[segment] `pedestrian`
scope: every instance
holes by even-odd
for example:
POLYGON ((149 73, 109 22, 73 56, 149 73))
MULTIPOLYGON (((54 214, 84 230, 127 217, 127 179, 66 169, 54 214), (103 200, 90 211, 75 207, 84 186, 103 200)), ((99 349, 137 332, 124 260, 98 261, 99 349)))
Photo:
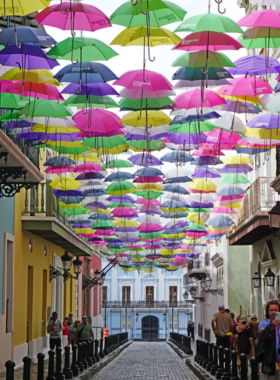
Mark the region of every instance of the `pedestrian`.
POLYGON ((88 341, 92 339, 93 341, 94 339, 94 337, 91 325, 88 322, 87 316, 83 316, 82 319, 82 323, 78 326, 77 330, 76 341, 79 342, 88 341))
POLYGON ((230 314, 230 310, 228 309, 229 308, 225 309, 225 312, 229 314, 230 314))
POLYGON ((223 304, 218 305, 218 313, 214 314, 211 325, 213 330, 216 337, 216 343, 218 346, 222 346, 225 348, 229 348, 230 346, 231 327, 233 326, 233 322, 231 317, 230 314, 229 314, 225 312, 225 308, 223 304))
POLYGON ((72 324, 69 328, 69 333, 68 338, 69 346, 71 343, 71 345, 73 349, 73 345, 76 344, 76 339, 78 327, 79 326, 81 322, 80 320, 76 320, 73 325, 72 324))
POLYGON ((235 315, 233 312, 231 312, 229 313, 232 319, 233 323, 233 325, 236 325, 237 324, 235 320, 234 321, 235 315))
POLYGON ((58 320, 58 316, 57 312, 53 312, 52 314, 52 318, 49 323, 47 327, 47 331, 50 335, 50 349, 53 350, 56 348, 61 347, 61 337, 62 325, 60 321, 58 320))
POLYGON ((73 324, 73 314, 71 311, 68 316, 68 320, 67 324, 68 326, 72 326, 73 324))
POLYGON ((259 324, 258 319, 256 314, 252 314, 251 317, 250 325, 252 330, 253 336, 254 345, 255 351, 258 343, 258 336, 259 324))
POLYGON ((194 328, 195 330, 194 322, 190 320, 188 323, 187 330, 188 336, 191 336, 191 338, 194 342, 194 328))
POLYGON ((67 346, 68 344, 68 334, 69 336, 68 322, 69 318, 67 317, 65 317, 63 322, 63 326, 62 330, 63 330, 62 334, 63 342, 63 347, 67 346))
POLYGON ((259 330, 260 332, 259 339, 256 351, 256 358, 259 363, 262 363, 262 371, 265 375, 265 380, 280 380, 280 372, 279 368, 280 364, 280 326, 280 319, 276 318, 276 314, 279 313, 279 304, 277 300, 272 300, 267 303, 266 308, 266 320, 259 324, 259 330))
POLYGON ((247 356, 247 367, 250 356, 254 356, 254 347, 252 331, 251 327, 246 316, 244 314, 240 319, 240 324, 236 326, 236 331, 234 336, 234 340, 235 344, 237 347, 238 359, 238 363, 241 371, 241 367, 240 355, 242 354, 246 354, 247 356))

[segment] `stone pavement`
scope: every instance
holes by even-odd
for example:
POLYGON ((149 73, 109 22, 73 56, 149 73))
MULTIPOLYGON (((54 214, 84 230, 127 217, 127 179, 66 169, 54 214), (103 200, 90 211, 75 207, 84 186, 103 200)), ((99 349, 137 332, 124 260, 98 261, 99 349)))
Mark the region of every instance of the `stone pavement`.
POLYGON ((196 380, 198 379, 188 368, 184 362, 173 350, 166 342, 134 342, 131 346, 121 353, 119 357, 109 364, 91 379, 94 380, 166 380, 196 380))

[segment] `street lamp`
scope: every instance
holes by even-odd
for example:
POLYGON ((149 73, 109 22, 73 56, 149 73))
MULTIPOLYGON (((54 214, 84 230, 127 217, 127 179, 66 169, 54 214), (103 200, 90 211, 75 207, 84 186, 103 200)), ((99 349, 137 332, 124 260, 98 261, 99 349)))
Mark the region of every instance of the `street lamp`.
POLYGON ((194 297, 192 296, 196 296, 196 287, 191 287, 189 291, 191 296, 194 297))
POLYGON ((204 280, 205 282, 205 287, 207 288, 211 288, 212 280, 210 277, 208 277, 204 280))
POLYGON ((274 286, 275 278, 275 273, 269 268, 267 272, 264 276, 266 280, 267 286, 274 286))
POLYGON ((201 289, 204 290, 206 286, 206 281, 205 280, 201 280, 200 282, 201 286, 201 289))
POLYGON ((186 290, 183 294, 183 297, 186 302, 188 299, 189 294, 188 293, 186 290))
POLYGON ((257 273, 259 272, 255 272, 252 278, 254 288, 260 288, 261 286, 261 276, 257 273))
POLYGON ((63 269, 63 273, 62 273, 57 269, 50 265, 50 282, 54 279, 60 276, 64 278, 64 281, 68 280, 71 278, 77 280, 82 270, 82 266, 83 262, 78 258, 75 259, 73 263, 75 276, 73 276, 70 272, 71 267, 72 263, 72 258, 66 250, 65 252, 61 257, 62 265, 63 269))

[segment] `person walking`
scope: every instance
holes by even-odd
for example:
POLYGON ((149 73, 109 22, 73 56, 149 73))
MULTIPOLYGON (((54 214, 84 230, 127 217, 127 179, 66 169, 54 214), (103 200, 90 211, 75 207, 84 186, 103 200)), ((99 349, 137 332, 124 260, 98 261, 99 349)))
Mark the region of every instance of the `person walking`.
POLYGON ((280 380, 280 323, 280 319, 276 318, 276 313, 280 313, 279 304, 277 300, 272 300, 267 303, 266 308, 266 320, 261 322, 259 325, 259 329, 260 333, 255 357, 259 363, 262 363, 262 373, 265 374, 265 380, 280 380))
POLYGON ((240 317, 240 324, 236 326, 234 338, 235 345, 237 346, 238 360, 239 367, 241 366, 240 355, 242 354, 246 354, 247 356, 247 367, 250 356, 254 356, 254 347, 252 331, 250 324, 248 324, 248 320, 246 316, 245 315, 240 317))
POLYGON ((256 351, 257 343, 258 345, 258 341, 259 335, 258 337, 259 324, 258 319, 256 314, 252 314, 251 317, 250 325, 252 330, 253 335, 254 347, 256 351))
POLYGON ((187 330, 188 336, 191 336, 191 338, 194 342, 194 328, 195 330, 194 322, 190 320, 188 323, 187 330))
POLYGON ((82 323, 78 326, 77 330, 76 339, 77 342, 81 342, 91 340, 91 339, 94 340, 94 337, 91 325, 88 322, 87 316, 83 316, 82 319, 82 323))
POLYGON ((63 326, 62 330, 63 330, 62 334, 63 342, 63 347, 67 346, 68 344, 68 334, 69 336, 68 322, 69 318, 67 317, 65 317, 63 322, 63 326))
POLYGON ((47 331, 50 335, 50 349, 54 351, 55 347, 57 348, 61 347, 61 336, 62 326, 61 321, 58 320, 58 316, 57 312, 53 312, 52 314, 52 318, 49 323, 47 327, 47 331))
POLYGON ((68 316, 68 320, 67 324, 68 326, 72 326, 73 324, 73 314, 71 311, 68 316))
POLYGON ((231 317, 230 314, 229 314, 225 312, 225 308, 223 304, 218 305, 218 313, 214 314, 211 325, 214 333, 216 337, 216 343, 218 346, 223 346, 224 348, 228 348, 230 347, 230 343, 231 327, 233 326, 233 322, 231 317))
POLYGON ((80 320, 76 320, 73 325, 72 324, 69 328, 68 343, 73 347, 74 344, 76 344, 76 339, 78 328, 81 322, 80 320))

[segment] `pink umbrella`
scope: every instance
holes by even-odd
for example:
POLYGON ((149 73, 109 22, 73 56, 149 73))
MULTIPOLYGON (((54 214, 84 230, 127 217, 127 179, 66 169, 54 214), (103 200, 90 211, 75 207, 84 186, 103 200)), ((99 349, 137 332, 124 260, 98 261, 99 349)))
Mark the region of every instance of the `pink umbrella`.
POLYGON ((207 132, 207 141, 210 142, 220 144, 230 144, 234 145, 240 139, 240 135, 238 133, 234 133, 230 131, 227 131, 215 128, 211 132, 207 132))
POLYGON ((99 172, 104 171, 106 170, 101 168, 101 167, 102 166, 95 163, 90 162, 86 162, 76 167, 74 171, 76 173, 94 172, 99 172))
POLYGON ((124 129, 120 128, 121 129, 116 129, 108 132, 102 133, 90 131, 83 131, 78 134, 78 137, 88 138, 93 137, 97 137, 95 136, 102 137, 109 137, 119 135, 123 135, 126 133, 124 129))
POLYGON ((237 212, 233 209, 232 209, 229 207, 224 207, 220 206, 222 207, 217 207, 212 210, 211 212, 213 213, 217 213, 220 214, 218 213, 229 214, 237 214, 237 212))
POLYGON ((153 91, 146 89, 137 88, 131 89, 127 89, 125 88, 120 91, 120 96, 126 98, 134 99, 147 98, 159 98, 164 97, 175 96, 176 92, 175 91, 167 90, 161 90, 153 91))
POLYGON ((152 232, 158 232, 163 230, 162 226, 158 224, 142 223, 138 226, 139 231, 140 230, 152 232))
POLYGON ((186 109, 190 109, 204 107, 212 107, 217 106, 222 104, 226 104, 226 101, 222 98, 215 92, 211 90, 204 90, 204 100, 203 95, 201 89, 195 89, 190 91, 185 92, 176 97, 174 101, 175 103, 174 108, 186 109))
POLYGON ((76 127, 83 131, 90 132, 106 133, 122 127, 121 119, 114 113, 106 110, 107 109, 98 109, 92 108, 85 113, 84 114, 84 110, 80 111, 73 116, 73 119, 76 124, 76 127))
POLYGON ((26 82, 22 83, 22 81, 16 81, 11 84, 7 89, 6 87, 6 92, 21 95, 28 97, 34 97, 43 99, 64 101, 65 100, 56 87, 52 85, 45 83, 40 83, 26 82))
POLYGON ((132 183, 155 183, 164 182, 164 180, 160 177, 159 176, 147 177, 143 176, 145 177, 138 176, 140 177, 138 177, 132 181, 134 182, 132 183))
POLYGON ((241 77, 228 80, 233 84, 230 86, 224 86, 219 89, 217 93, 219 94, 233 96, 254 96, 264 94, 269 94, 273 93, 273 89, 267 82, 260 78, 255 77, 241 77))
POLYGON ((75 170, 74 166, 70 165, 71 166, 49 166, 45 171, 45 173, 54 174, 59 174, 63 173, 72 172, 75 170))
POLYGON ((133 216, 137 216, 138 214, 137 210, 131 207, 118 207, 114 209, 113 209, 111 213, 113 216, 120 217, 127 215, 131 217, 133 216))
POLYGON ((280 22, 280 11, 279 11, 272 9, 266 9, 268 10, 263 10, 255 12, 253 12, 247 15, 238 22, 239 27, 240 26, 253 27, 272 27, 279 28, 280 22))
MULTIPOLYGON (((16 82, 10 80, 6 80, 0 79, 0 91, 3 92, 7 92, 7 89, 14 83, 16 82)), ((21 81, 20 83, 22 83, 21 81)))
POLYGON ((224 154, 220 149, 210 148, 205 148, 204 145, 197 149, 198 150, 194 151, 193 156, 224 156, 224 154))
POLYGON ((94 6, 77 2, 63 2, 65 3, 50 6, 46 8, 35 16, 39 24, 46 25, 58 28, 64 30, 70 30, 73 32, 74 30, 89 31, 93 31, 104 28, 113 26, 109 23, 109 19, 104 13, 94 6))
POLYGON ((161 202, 160 202, 156 199, 150 199, 140 198, 136 200, 135 203, 145 205, 157 206, 161 206, 161 202))
POLYGON ((203 31, 201 32, 191 33, 176 45, 172 50, 182 50, 186 51, 205 50, 217 51, 220 50, 238 50, 244 47, 240 43, 233 38, 227 35, 228 34, 213 32, 203 31))
POLYGON ((153 91, 162 90, 172 90, 172 84, 162 75, 158 73, 152 71, 146 70, 145 72, 146 78, 143 78, 143 70, 133 70, 135 71, 130 71, 122 75, 119 79, 114 82, 114 85, 122 86, 128 89, 137 89, 153 91))
POLYGON ((153 239, 149 238, 141 238, 141 240, 148 242, 155 243, 153 242, 158 242, 162 240, 162 238, 157 238, 153 239))
POLYGON ((103 236, 114 236, 115 234, 115 230, 96 230, 95 233, 96 235, 103 236))

